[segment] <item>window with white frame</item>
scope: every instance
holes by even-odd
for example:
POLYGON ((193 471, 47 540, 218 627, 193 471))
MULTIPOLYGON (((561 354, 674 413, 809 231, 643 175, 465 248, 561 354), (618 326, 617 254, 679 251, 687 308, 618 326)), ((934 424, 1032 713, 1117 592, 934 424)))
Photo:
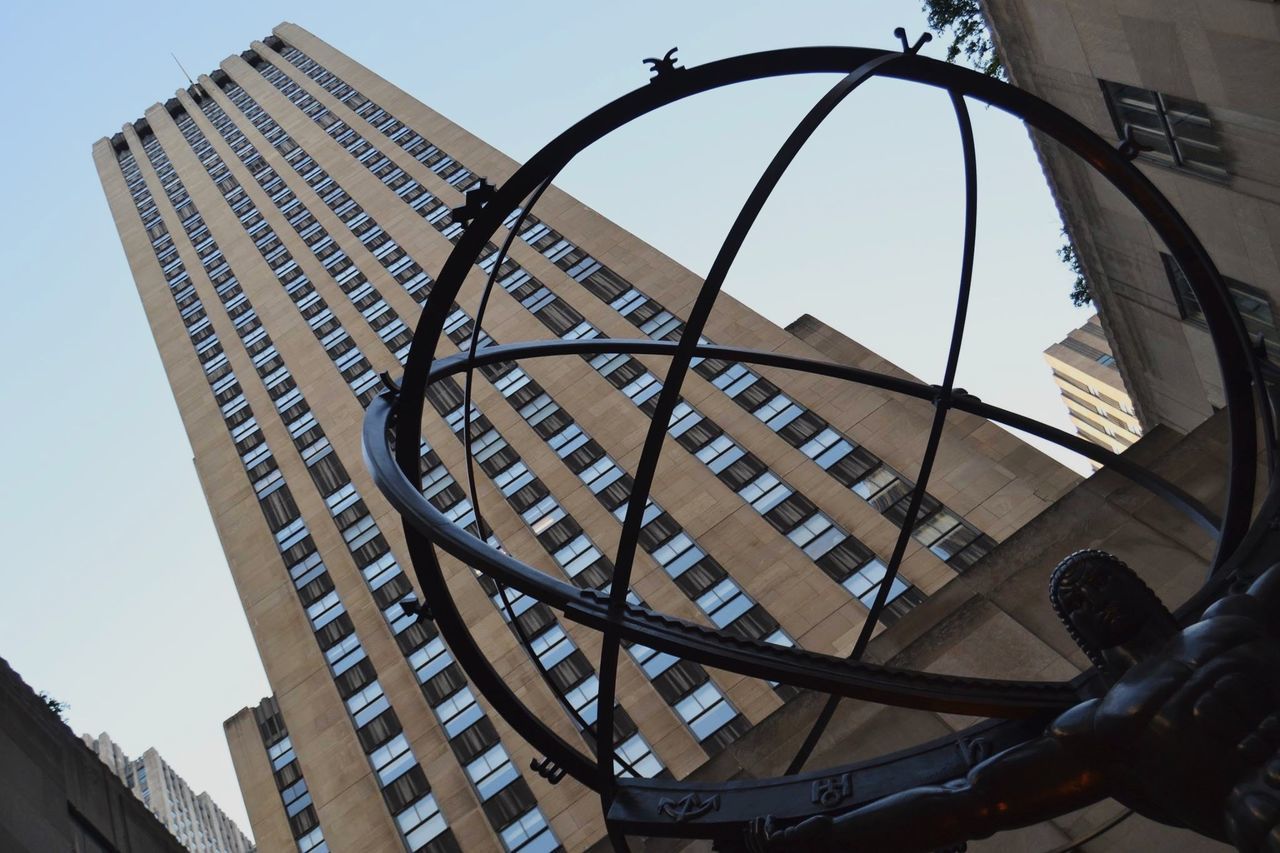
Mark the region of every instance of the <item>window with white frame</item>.
POLYGON ((486 751, 467 765, 466 770, 482 800, 487 800, 517 778, 518 774, 501 744, 497 744, 486 751))
POLYGON ((388 785, 414 765, 415 760, 404 734, 400 733, 385 744, 372 752, 369 757, 383 787, 388 785))
POLYGON ((716 732, 735 716, 736 712, 712 682, 706 682, 676 704, 675 709, 699 740, 704 740, 716 732))

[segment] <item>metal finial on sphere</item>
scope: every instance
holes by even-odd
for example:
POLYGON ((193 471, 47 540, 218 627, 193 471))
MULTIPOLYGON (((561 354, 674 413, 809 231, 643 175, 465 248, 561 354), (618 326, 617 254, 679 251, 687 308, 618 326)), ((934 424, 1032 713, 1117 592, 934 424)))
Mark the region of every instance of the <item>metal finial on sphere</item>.
POLYGON ((894 29, 894 34, 901 42, 903 53, 917 54, 923 46, 923 45, 931 41, 933 36, 928 32, 923 32, 913 45, 909 43, 905 28, 899 27, 894 29))
POLYGON ((679 47, 672 47, 661 58, 651 57, 642 61, 649 66, 652 73, 651 82, 667 78, 674 73, 685 69, 677 65, 676 53, 679 47))

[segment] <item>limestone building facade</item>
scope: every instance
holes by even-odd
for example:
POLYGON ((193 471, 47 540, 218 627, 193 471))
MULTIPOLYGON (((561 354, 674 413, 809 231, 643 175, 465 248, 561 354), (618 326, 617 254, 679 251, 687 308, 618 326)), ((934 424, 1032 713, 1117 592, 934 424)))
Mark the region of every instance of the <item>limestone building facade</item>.
MULTIPOLYGON (((463 226, 449 213, 482 178, 500 184, 519 164, 300 27, 288 23, 93 147, 95 161, 188 435, 200 478, 274 695, 230 717, 225 728, 260 850, 583 850, 603 837, 598 800, 570 782, 552 785, 528 768, 537 757, 475 693, 431 623, 404 609, 417 596, 398 523, 361 464, 362 409, 401 368, 418 312, 463 226)), ((669 433, 633 577, 635 595, 652 607, 744 636, 843 655, 853 646, 897 535, 932 416, 932 405, 817 377, 706 359, 692 372, 669 433)), ((605 585, 636 458, 665 364, 656 357, 613 356, 497 365, 478 376, 471 422, 479 504, 496 541, 531 564, 588 588, 605 585)), ((553 187, 520 229, 485 316, 484 342, 596 336, 672 338, 702 282, 697 276, 553 187)), ((1076 475, 992 424, 957 413, 949 421, 926 502, 883 620, 904 621, 1077 483, 1076 475)), ((621 660, 614 736, 627 774, 689 776, 797 698, 793 691, 633 647, 621 660)), ((446 561, 456 598, 490 657, 523 698, 568 739, 594 722, 599 638, 527 599, 511 603, 547 679, 518 641, 493 588, 457 562, 446 561)), ((723 295, 706 332, 715 341, 893 370, 884 360, 811 317, 783 329, 723 295)), ((430 393, 421 457, 427 499, 465 528, 476 522, 463 464, 460 388, 439 382, 430 393)), ((465 289, 445 328, 453 347, 469 345, 481 288, 465 289)))
MULTIPOLYGON (((1204 244, 1227 283, 1248 331, 1261 338, 1273 354, 1280 344, 1275 311, 1280 294, 1280 100, 1273 95, 1280 80, 1280 5, 1252 0, 1150 3, 1116 0, 1082 3, 1059 0, 982 0, 998 49, 1012 82, 1066 111, 1104 137, 1120 141, 1129 133, 1144 150, 1136 159, 1139 168, 1168 196, 1204 244)), ((1138 416, 1144 425, 1165 424, 1185 433, 1222 405, 1221 383, 1199 306, 1162 244, 1131 205, 1090 168, 1058 146, 1033 134, 1047 177, 1088 280, 1138 416)))

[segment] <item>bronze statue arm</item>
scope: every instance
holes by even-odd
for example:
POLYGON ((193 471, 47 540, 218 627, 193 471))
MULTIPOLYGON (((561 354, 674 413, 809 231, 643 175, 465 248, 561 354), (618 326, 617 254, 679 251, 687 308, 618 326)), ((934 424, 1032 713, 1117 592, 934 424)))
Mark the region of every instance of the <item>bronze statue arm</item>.
POLYGON ((763 824, 753 828, 750 849, 765 851, 808 851, 821 849, 928 853, 962 841, 990 836, 996 832, 1030 825, 1088 805, 1107 796, 1101 776, 1073 738, 1064 739, 1060 733, 1051 733, 1000 753, 974 767, 965 778, 940 786, 918 788, 895 794, 842 815, 815 817, 782 831, 763 824))

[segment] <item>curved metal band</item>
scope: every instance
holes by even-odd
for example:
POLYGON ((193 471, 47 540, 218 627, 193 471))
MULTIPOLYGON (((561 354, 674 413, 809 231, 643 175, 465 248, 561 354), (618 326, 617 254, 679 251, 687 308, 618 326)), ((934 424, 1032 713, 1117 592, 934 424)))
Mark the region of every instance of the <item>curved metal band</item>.
MULTIPOLYGON (((1072 683, 1008 681, 922 673, 854 661, 810 651, 733 638, 716 630, 628 604, 617 618, 621 637, 708 665, 748 675, 892 705, 954 713, 1016 718, 1062 708, 1080 699, 1081 693, 1072 683)), ((426 500, 395 463, 384 440, 393 410, 384 396, 370 403, 363 434, 365 458, 376 483, 406 522, 406 532, 431 541, 450 554, 518 590, 564 612, 569 619, 598 629, 611 619, 608 596, 594 590, 580 589, 528 566, 461 529, 426 500)), ((448 591, 442 573, 440 579, 431 578, 431 594, 448 591)), ((443 633, 447 626, 437 617, 443 633)))
MULTIPOLYGON (((775 678, 799 686, 825 690, 833 688, 842 695, 901 706, 956 713, 1016 717, 1061 708, 1081 698, 1073 684, 1007 681, 929 674, 858 662, 814 652, 731 638, 713 629, 629 605, 618 619, 623 637, 710 665, 757 677, 775 678)), ((466 533, 427 502, 396 466, 383 440, 392 409, 384 397, 371 403, 364 430, 366 460, 378 486, 406 520, 409 530, 425 535, 449 553, 517 589, 563 611, 569 619, 597 628, 610 619, 607 596, 596 591, 579 589, 529 567, 466 533)), ((432 594, 448 591, 442 573, 438 583, 433 580, 432 594)))
MULTIPOLYGON (((1223 565, 1247 531, 1253 494, 1254 392, 1262 386, 1239 318, 1208 255, 1176 211, 1141 172, 1083 125, 1036 97, 966 69, 914 55, 855 48, 798 48, 737 57, 667 74, 601 108, 552 141, 506 181, 459 240, 442 269, 416 330, 396 403, 382 398, 369 407, 364 432, 366 458, 379 486, 402 514, 417 579, 432 602, 441 630, 476 685, 522 735, 579 780, 611 799, 615 783, 605 761, 593 760, 567 744, 525 708, 488 663, 456 609, 432 543, 490 573, 496 579, 564 610, 571 619, 601 628, 607 638, 626 638, 716 667, 887 704, 983 715, 1024 716, 1056 710, 1077 700, 1083 677, 1070 685, 1005 682, 926 675, 727 638, 716 631, 619 604, 617 600, 558 582, 487 546, 458 529, 421 497, 417 456, 426 387, 433 379, 478 365, 482 359, 514 358, 521 347, 474 350, 474 358, 435 360, 434 349, 450 309, 474 261, 509 211, 586 147, 640 115, 691 95, 747 80, 806 73, 846 73, 854 69, 943 88, 955 98, 971 97, 1016 115, 1086 160, 1144 213, 1183 270, 1202 307, 1222 370, 1229 419, 1231 464, 1227 504, 1220 522, 1195 501, 1133 465, 1128 472, 1136 481, 1161 485, 1164 495, 1218 535, 1214 567, 1223 565), (388 431, 395 430, 395 452, 389 450, 388 431)), ((1084 442, 1029 419, 961 397, 950 406, 1042 435, 1052 435, 1080 451, 1084 442)), ((857 372, 837 366, 751 353, 751 360, 853 378, 857 372)), ((695 353, 735 353, 735 349, 698 346, 695 330, 690 341, 667 345, 668 353, 686 361, 695 353)), ((580 351, 556 342, 529 355, 580 351)), ((931 398, 936 390, 908 384, 902 393, 931 398)), ((661 342, 646 341, 628 351, 659 352, 661 342)), ((890 378, 865 375, 859 380, 889 388, 890 378)), ((1084 455, 1112 462, 1112 455, 1097 449, 1084 455)), ((715 297, 703 290, 707 313, 715 297)), ((665 430, 656 418, 649 435, 665 430)), ((607 660, 616 667, 616 650, 607 660)))
MULTIPOLYGON (((849 658, 861 660, 888 600, 888 596, 915 528, 921 504, 924 499, 951 402, 967 316, 972 279, 976 238, 977 196, 976 151, 971 121, 963 98, 952 91, 950 96, 959 129, 963 154, 965 189, 964 235, 956 308, 948 353, 941 387, 934 399, 934 414, 914 486, 884 576, 879 583, 869 613, 860 630, 849 658)), ((809 758, 834 715, 841 699, 833 694, 828 700, 814 722, 808 735, 788 766, 788 773, 797 773, 809 758)))
MULTIPOLYGON (((470 413, 472 408, 474 377, 479 340, 489 300, 496 282, 498 271, 526 217, 552 182, 549 176, 538 187, 526 203, 499 250, 487 280, 474 321, 474 328, 468 348, 464 379, 462 428, 468 499, 475 515, 475 524, 480 538, 487 539, 491 532, 484 518, 476 484, 470 413)), ((501 609, 542 680, 557 698, 563 710, 574 720, 584 737, 599 739, 600 721, 589 723, 578 709, 565 699, 556 688, 549 671, 533 647, 527 629, 514 613, 505 584, 495 580, 501 602, 501 609)), ((633 776, 640 775, 626 759, 615 755, 614 760, 633 776)))
POLYGON ((621 780, 607 820, 624 831, 645 836, 741 840, 741 826, 764 814, 786 822, 819 813, 841 813, 913 786, 941 784, 962 776, 979 760, 1041 734, 1046 718, 1017 721, 985 721, 961 731, 878 758, 810 772, 779 777, 715 783, 661 780, 621 780), (669 804, 707 802, 716 797, 716 807, 692 821, 674 821, 669 804))
MULTIPOLYGON (((866 61, 831 88, 801 120, 771 160, 742 207, 721 246, 683 328, 662 383, 637 465, 620 536, 610 591, 610 615, 616 617, 622 613, 630 587, 630 580, 640 532, 667 430, 697 346, 728 272, 764 205, 798 153, 821 124, 848 95, 874 74, 876 70, 897 60, 902 55, 889 53, 866 61)), ((601 704, 600 713, 611 724, 620 638, 617 624, 611 619, 602 629, 600 692, 608 701, 601 704)), ((598 748, 602 775, 611 771, 605 746, 601 742, 598 748)))
MULTIPOLYGON (((1166 501, 1210 535, 1215 535, 1221 524, 1220 518, 1196 498, 1158 475, 1118 454, 1070 433, 1020 414, 983 402, 975 395, 952 396, 949 408, 1014 428, 1062 446, 1109 468, 1166 501)), ((926 401, 933 401, 939 392, 937 387, 887 374, 835 363, 777 352, 715 344, 698 344, 694 350, 696 357, 732 360, 830 377, 926 401)), ((483 348, 476 353, 475 367, 505 361, 572 355, 625 353, 667 356, 675 349, 676 342, 645 339, 595 338, 579 340, 550 340, 505 344, 483 348)), ((431 381, 465 371, 464 354, 456 354, 437 360, 431 371, 431 381)))

